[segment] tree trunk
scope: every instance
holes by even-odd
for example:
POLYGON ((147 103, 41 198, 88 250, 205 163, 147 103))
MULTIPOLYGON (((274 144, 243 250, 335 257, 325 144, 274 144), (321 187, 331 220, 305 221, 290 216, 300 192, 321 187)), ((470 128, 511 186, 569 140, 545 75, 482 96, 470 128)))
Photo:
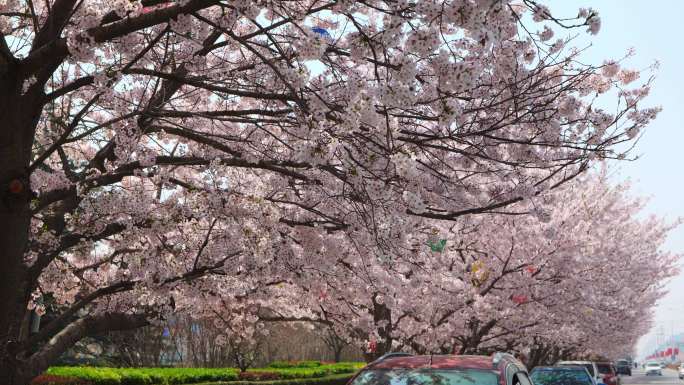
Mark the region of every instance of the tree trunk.
POLYGON ((483 338, 496 326, 497 320, 490 320, 482 326, 480 320, 472 320, 467 324, 470 330, 470 334, 461 339, 462 343, 460 349, 459 354, 477 354, 479 346, 481 343, 483 338))
POLYGON ((2 384, 13 385, 29 385, 31 380, 30 378, 29 378, 19 371, 18 371, 16 367, 3 367, 0 371, 0 380, 2 384))
POLYGON ((391 352, 393 340, 391 336, 392 328, 392 318, 391 309, 385 305, 376 301, 377 295, 374 295, 373 300, 373 316, 376 326, 382 322, 386 324, 381 327, 377 327, 377 333, 381 340, 376 342, 374 349, 368 349, 364 354, 365 362, 370 362, 379 358, 385 354, 391 352))
POLYGON ((335 363, 339 363, 341 361, 341 357, 343 348, 343 346, 339 346, 338 348, 334 349, 334 361, 335 363))
POLYGON ((11 65, 6 72, 0 74, 0 261, 0 337, 0 383, 4 385, 24 385, 27 381, 20 373, 17 354, 22 332, 22 324, 26 316, 29 297, 33 288, 29 271, 24 262, 24 256, 28 246, 30 219, 30 209, 29 205, 32 195, 27 171, 31 158, 31 153, 35 128, 40 114, 41 103, 35 94, 21 95, 23 81, 11 65))

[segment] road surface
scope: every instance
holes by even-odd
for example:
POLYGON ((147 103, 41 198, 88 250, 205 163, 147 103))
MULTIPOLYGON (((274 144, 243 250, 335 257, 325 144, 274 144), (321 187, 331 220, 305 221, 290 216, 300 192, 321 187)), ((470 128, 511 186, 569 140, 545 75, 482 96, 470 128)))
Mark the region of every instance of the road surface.
POLYGON ((684 380, 680 380, 678 377, 677 371, 669 369, 663 369, 663 376, 646 376, 642 368, 638 369, 633 369, 632 376, 621 375, 621 379, 622 385, 684 385, 684 380))

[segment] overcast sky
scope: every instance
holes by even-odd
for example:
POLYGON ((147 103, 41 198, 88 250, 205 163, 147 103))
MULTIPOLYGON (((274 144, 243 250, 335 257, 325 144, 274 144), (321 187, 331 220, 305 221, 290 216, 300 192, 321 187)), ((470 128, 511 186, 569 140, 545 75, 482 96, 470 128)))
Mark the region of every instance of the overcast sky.
MULTIPOLYGON (((592 7, 598 10, 602 20, 602 31, 591 40, 592 46, 586 53, 586 59, 598 65, 606 59, 622 57, 630 47, 636 48, 636 55, 628 62, 635 68, 645 68, 657 60, 660 64, 649 102, 663 107, 663 111, 654 123, 650 125, 635 149, 635 154, 642 155, 636 162, 623 162, 617 165, 618 178, 633 180, 634 193, 651 197, 648 211, 671 219, 684 216, 683 182, 684 152, 684 49, 681 43, 681 26, 684 13, 684 1, 674 0, 643 1, 637 0, 550 0, 548 4, 554 14, 559 17, 575 15, 579 7, 592 7)), ((637 347, 639 356, 654 348, 657 339, 663 340, 673 334, 684 332, 684 274, 680 274, 668 284, 669 294, 659 302, 655 312, 654 326, 650 333, 642 338, 637 347)), ((684 225, 673 232, 666 246, 668 250, 684 254, 684 225)))

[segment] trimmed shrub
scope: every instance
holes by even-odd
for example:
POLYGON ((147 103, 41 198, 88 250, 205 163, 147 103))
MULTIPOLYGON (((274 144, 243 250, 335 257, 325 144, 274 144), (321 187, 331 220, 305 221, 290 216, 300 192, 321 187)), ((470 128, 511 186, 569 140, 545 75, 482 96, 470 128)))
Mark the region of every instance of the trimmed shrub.
POLYGON ((238 376, 240 381, 270 381, 283 379, 280 373, 273 372, 269 371, 249 371, 247 372, 241 372, 238 376))
POLYGON ((310 368, 319 367, 324 364, 319 361, 275 361, 268 365, 272 368, 310 368))
MULTIPOLYGON (((355 372, 364 366, 364 363, 347 362, 325 365, 313 366, 310 361, 304 362, 301 368, 298 362, 281 362, 273 362, 265 371, 272 371, 280 374, 281 378, 285 379, 325 377, 334 374, 351 373, 355 372)), ((265 369, 254 369, 257 370, 262 371, 265 369)))
POLYGON ((106 368, 84 367, 53 367, 48 370, 47 374, 86 380, 95 385, 178 385, 191 384, 210 381, 234 381, 239 379, 237 369, 229 368, 216 369, 196 368, 106 368))
POLYGON ((121 376, 115 371, 118 369, 108 368, 82 367, 50 367, 46 373, 52 375, 82 379, 96 385, 121 385, 121 376))
MULTIPOLYGON (((150 375, 143 372, 136 371, 129 369, 122 369, 119 374, 121 375, 121 385, 153 385, 154 383, 150 375)), ((158 384, 161 382, 157 382, 158 384)))
MULTIPOLYGON (((315 380, 326 378, 337 378, 336 374, 348 378, 361 367, 363 363, 342 363, 327 365, 320 365, 316 366, 309 361, 302 363, 305 367, 273 368, 251 369, 241 374, 237 368, 114 368, 92 367, 52 367, 47 371, 46 375, 62 377, 78 380, 85 381, 87 385, 181 385, 211 382, 263 384, 276 381, 285 381, 281 385, 319 385, 315 380), (297 382, 301 380, 309 380, 309 382, 297 382)), ((337 385, 324 383, 320 385, 337 385)), ((67 381, 66 385, 71 385, 67 381)), ((37 385, 47 385, 43 383, 37 385)))

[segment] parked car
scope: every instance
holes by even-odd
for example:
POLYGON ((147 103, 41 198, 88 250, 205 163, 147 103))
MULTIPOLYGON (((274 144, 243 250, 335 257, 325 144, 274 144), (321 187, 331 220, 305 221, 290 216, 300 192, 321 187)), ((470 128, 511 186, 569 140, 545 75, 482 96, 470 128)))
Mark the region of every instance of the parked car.
POLYGON ((597 365, 599 375, 601 378, 603 383, 607 385, 620 385, 621 382, 615 368, 612 363, 608 362, 596 362, 596 367, 597 365))
POLYGON ((681 363, 678 369, 678 373, 679 379, 684 379, 684 363, 681 363))
POLYGON ((585 367, 588 372, 594 380, 594 382, 598 384, 603 382, 603 378, 599 375, 599 371, 595 362, 589 361, 560 361, 556 363, 556 366, 581 366, 585 367))
POLYGON ((661 369, 665 369, 667 366, 667 364, 663 361, 660 362, 661 369))
POLYGON ((611 362, 610 364, 612 369, 615 374, 615 376, 617 379, 617 384, 620 385, 622 384, 622 380, 620 375, 617 370, 615 363, 611 362))
POLYGON ((650 375, 658 375, 662 376, 662 368, 659 362, 647 362, 645 365, 645 373, 647 376, 650 375))
POLYGON ((492 356, 432 355, 413 356, 405 353, 390 353, 370 363, 362 369, 350 380, 349 385, 409 385, 413 384, 428 385, 533 385, 524 365, 511 354, 503 353, 497 353, 492 356))
POLYGON ((632 375, 632 367, 629 361, 627 360, 618 360, 615 365, 618 374, 622 374, 630 376, 632 375))
POLYGON ((535 367, 530 373, 530 377, 534 385, 555 385, 559 384, 566 385, 596 385, 594 379, 589 373, 585 366, 573 366, 567 365, 564 366, 535 367))

